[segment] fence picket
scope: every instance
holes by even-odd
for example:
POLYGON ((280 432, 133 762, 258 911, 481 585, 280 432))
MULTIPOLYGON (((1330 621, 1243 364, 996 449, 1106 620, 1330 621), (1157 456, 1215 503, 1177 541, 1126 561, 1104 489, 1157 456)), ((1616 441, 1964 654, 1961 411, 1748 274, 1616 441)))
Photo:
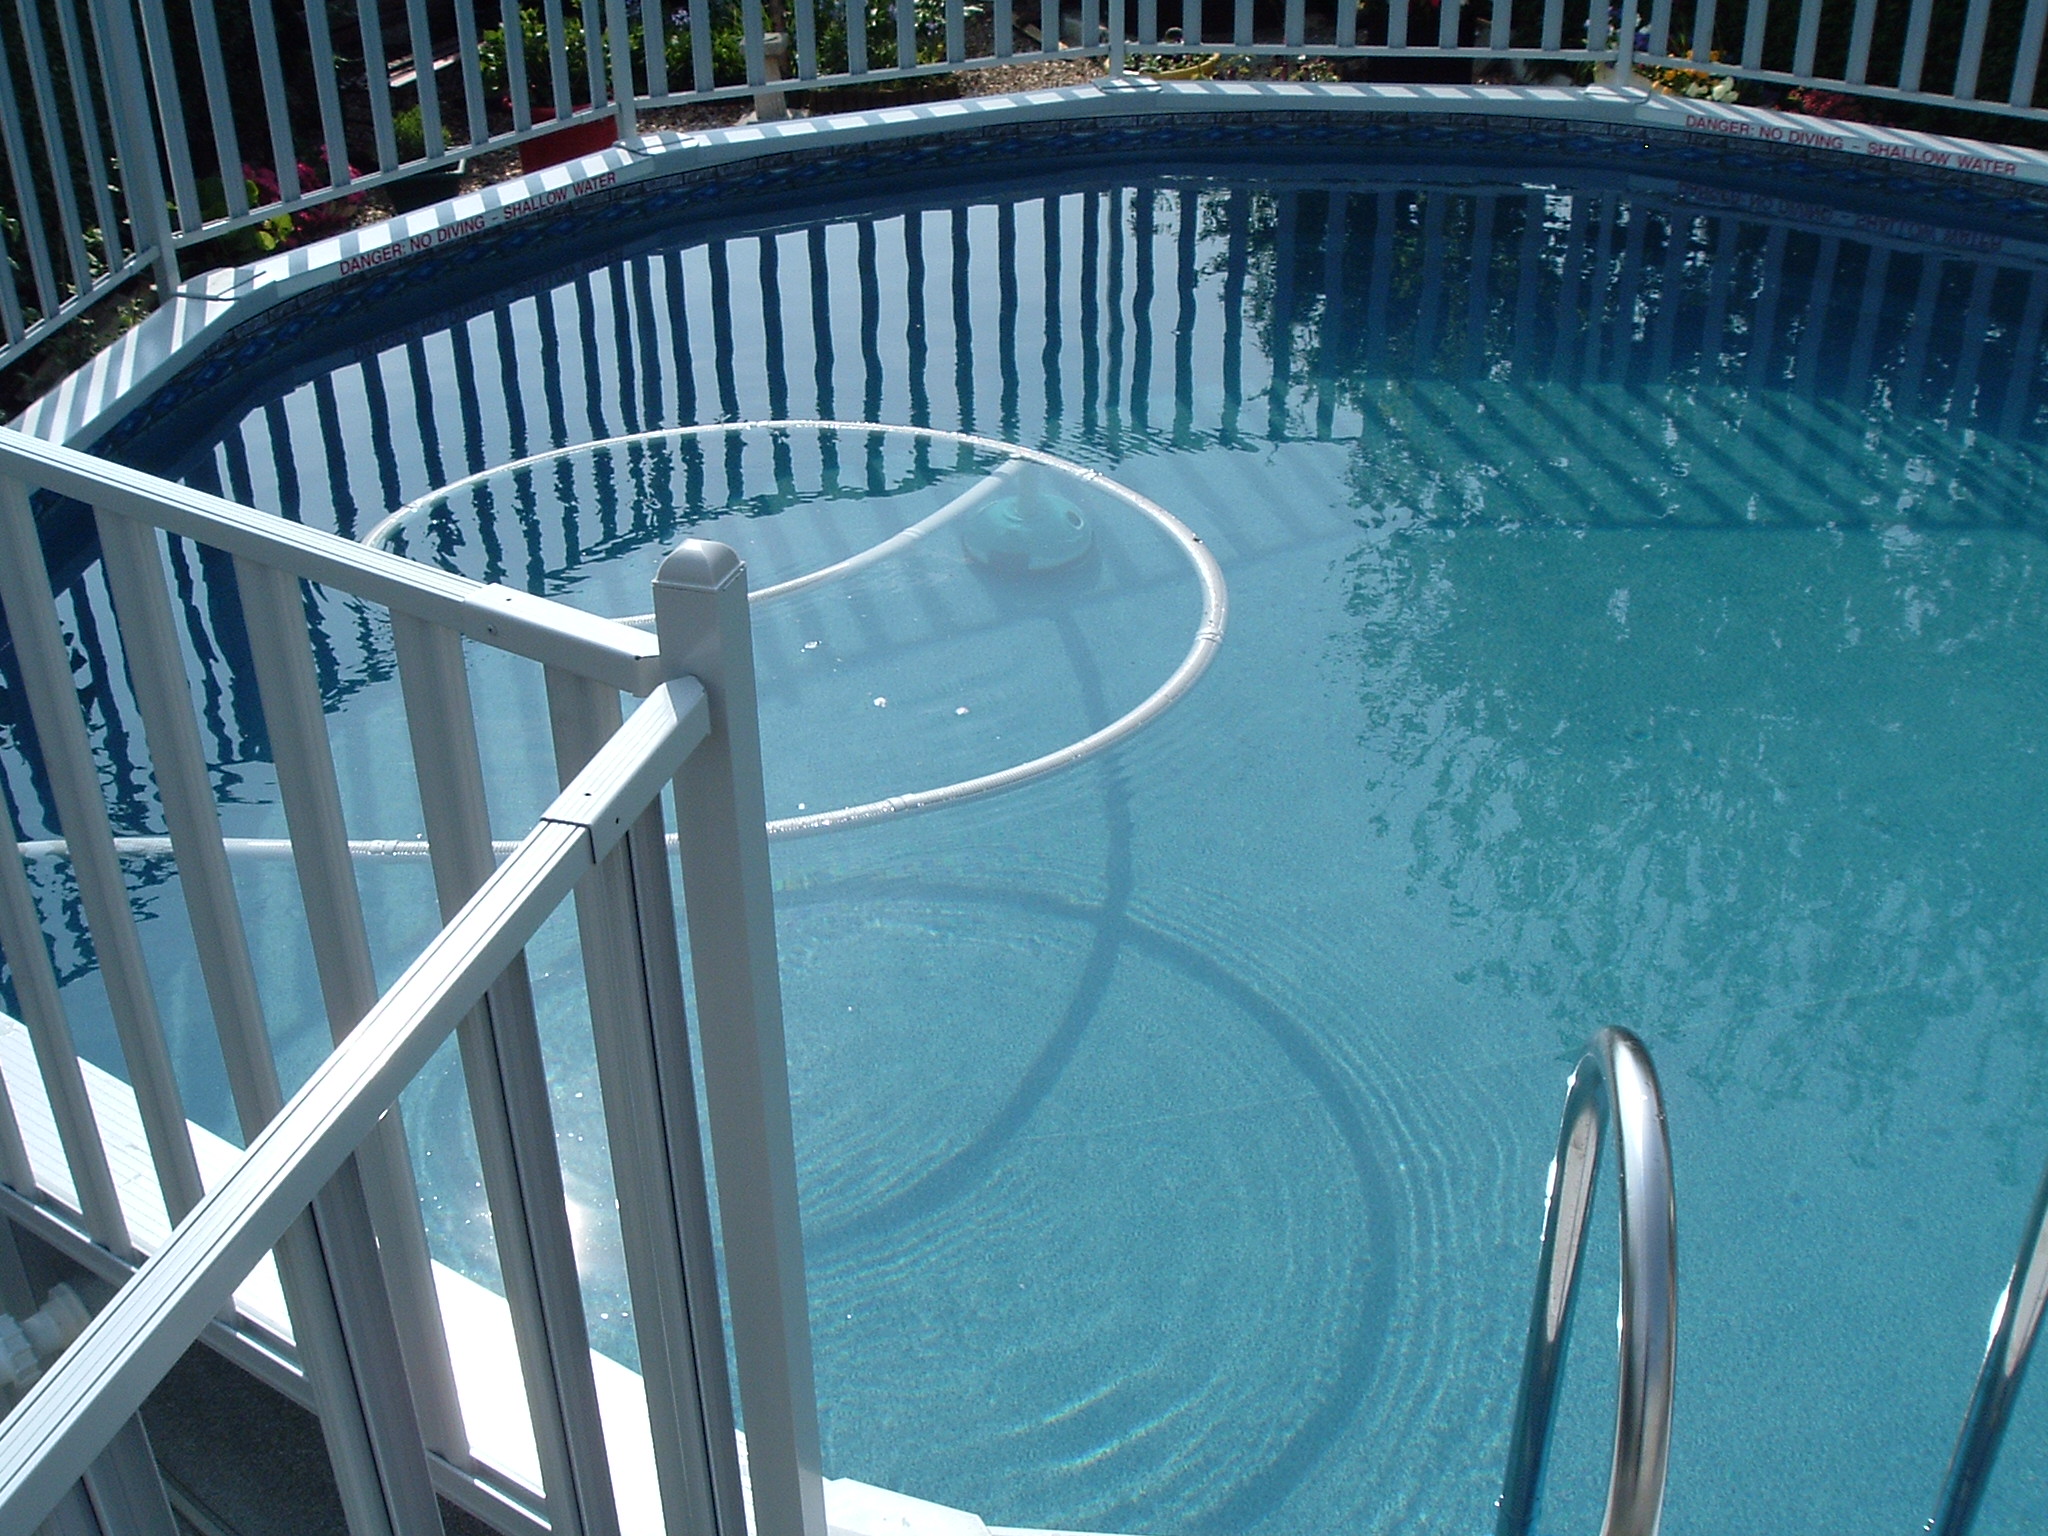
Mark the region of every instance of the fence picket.
POLYGON ((0 57, 0 149, 4 149, 39 309, 45 321, 60 308, 62 301, 55 274, 53 254, 36 187, 36 177, 8 60, 0 57))
POLYGON ((250 211, 246 180, 242 174, 243 159, 213 0, 190 0, 194 35, 197 42, 203 86, 227 218, 237 219, 250 211))
POLYGON ((1992 0, 1972 0, 1966 15, 1956 75, 1952 87, 1952 93, 1957 99, 1974 100, 1977 94, 1992 0))
POLYGON ((2032 109, 2044 40, 2044 30, 2048 30, 2048 0, 2028 0, 2021 28, 2014 75, 2007 105, 2017 109, 2032 109))
POLYGON ((69 137, 59 113, 41 21, 39 0, 17 0, 17 15, 21 24, 35 105, 43 139, 44 156, 49 165, 63 243, 73 273, 75 293, 89 293, 94 283, 92 264, 85 247, 84 232, 70 173, 69 137))
MULTIPOLYGON (((78 1203, 88 1233, 97 1244, 120 1256, 132 1254, 133 1246, 116 1191, 44 939, 44 929, 17 850, 0 848, 0 953, 6 957, 78 1203)), ((19 1187, 31 1195, 36 1187, 33 1180, 19 1187)))
POLYGON ((300 198, 303 191, 297 172, 297 156, 291 128, 272 0, 249 0, 250 15, 273 163, 282 202, 289 204, 300 198))
MULTIPOLYGON (((265 719, 330 1027, 337 1044, 346 1038, 377 1001, 378 990, 346 832, 297 577, 237 555, 234 564, 265 719)), ((369 1198, 423 1434, 428 1445, 459 1464, 467 1450, 402 1123, 394 1107, 359 1150, 365 1194, 369 1198)))
POLYGON ((197 1203, 203 1193, 181 1098, 113 839, 28 496, 20 481, 0 478, 0 602, 14 646, 30 717, 49 772, 52 790, 148 1145, 169 1217, 175 1224, 197 1203))
MULTIPOLYGON (((515 959, 457 1029, 497 1251, 542 1469, 550 1527, 566 1536, 615 1536, 618 1529, 552 1118, 533 1002, 523 960, 515 959)), ((401 616, 393 620, 402 685, 443 921, 451 921, 494 869, 483 773, 460 638, 452 631, 401 616)))

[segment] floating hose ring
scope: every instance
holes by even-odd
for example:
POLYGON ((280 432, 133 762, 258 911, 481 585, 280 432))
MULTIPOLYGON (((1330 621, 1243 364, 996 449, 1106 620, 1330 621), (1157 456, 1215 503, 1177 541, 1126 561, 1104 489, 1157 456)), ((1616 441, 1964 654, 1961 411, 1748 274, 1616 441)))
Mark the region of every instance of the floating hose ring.
MULTIPOLYGON (((1136 707, 1090 735, 1027 761, 965 780, 827 811, 770 821, 766 830, 771 839, 792 838, 876 822, 1006 791, 1083 761, 1142 729, 1187 693, 1206 670, 1222 640, 1227 619, 1227 588, 1220 568, 1202 540, 1163 507, 1102 473, 1044 452, 971 434, 926 427, 803 419, 780 419, 708 424, 647 430, 544 451, 464 477, 396 509, 362 536, 360 542, 383 550, 417 518, 471 485, 578 454, 650 442, 749 431, 880 433, 951 443, 1004 457, 1008 462, 934 514, 846 560, 751 593, 752 602, 766 602, 850 574, 908 547, 942 524, 984 502, 1000 488, 1013 464, 1033 464, 1087 484, 1139 513, 1167 535, 1192 567, 1202 591, 1202 613, 1190 647, 1167 679, 1136 707)), ((633 615, 621 621, 647 626, 650 615, 633 615)))

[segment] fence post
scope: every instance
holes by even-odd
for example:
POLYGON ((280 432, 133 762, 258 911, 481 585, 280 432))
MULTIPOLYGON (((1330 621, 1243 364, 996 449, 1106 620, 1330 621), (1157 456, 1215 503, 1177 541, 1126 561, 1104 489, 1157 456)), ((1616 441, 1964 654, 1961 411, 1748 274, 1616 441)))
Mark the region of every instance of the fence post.
POLYGON ((1621 0, 1618 13, 1617 55, 1613 69, 1613 86, 1625 90, 1633 87, 1633 65, 1638 17, 1638 0, 1621 0))
MULTIPOLYGON (((630 30, 626 0, 607 0, 606 23, 609 34, 613 102, 616 116, 618 137, 623 144, 637 139, 636 107, 637 101, 630 30)), ((643 33, 644 46, 652 48, 658 45, 650 30, 643 33)), ((652 80, 652 65, 650 59, 649 72, 652 80)))
POLYGON ((654 582, 654 606, 664 672, 695 676, 706 691, 712 728, 675 780, 683 882, 740 1390, 757 1536, 826 1536, 818 1429, 777 959, 745 566, 731 547, 692 538, 667 556, 654 582))
MULTIPOLYGON (((790 51, 790 39, 788 33, 779 30, 764 32, 762 40, 763 75, 766 83, 780 82, 785 78, 784 67, 790 51)), ((783 92, 756 91, 753 96, 755 121, 760 122, 779 121, 789 117, 788 96, 783 92)))
POLYGON ((92 0, 94 13, 106 42, 113 77, 107 83, 107 100, 122 171, 123 193, 138 241, 154 248, 158 303, 168 302, 180 280, 173 225, 158 156, 158 143, 130 0, 92 0))

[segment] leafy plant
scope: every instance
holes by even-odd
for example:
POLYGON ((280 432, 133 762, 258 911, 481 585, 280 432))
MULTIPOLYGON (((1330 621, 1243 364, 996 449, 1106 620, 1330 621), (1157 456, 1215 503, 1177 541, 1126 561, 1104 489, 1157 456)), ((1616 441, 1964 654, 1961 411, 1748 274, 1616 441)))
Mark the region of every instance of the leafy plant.
MULTIPOLYGON (((1733 77, 1713 74, 1707 71, 1671 67, 1667 68, 1639 68, 1638 76, 1653 88, 1691 99, 1729 103, 1737 100, 1738 88, 1733 77)), ((1685 46, 1680 39, 1672 44, 1672 52, 1682 52, 1685 46)), ((1720 56, 1716 52, 1712 57, 1717 63, 1720 56)))
MULTIPOLYGON (((365 197, 359 192, 353 192, 300 209, 291 216, 291 230, 286 246, 297 246, 312 243, 353 226, 365 197)), ((335 183, 324 148, 316 165, 302 160, 297 165, 300 186, 309 192, 335 183)), ((350 164, 347 175, 352 179, 359 173, 350 164)))
POLYGON ((426 153, 424 127, 420 108, 416 104, 393 114, 392 122, 394 139, 399 161, 406 162, 423 158, 426 153))
MULTIPOLYGON (((290 214, 282 213, 226 233, 206 243, 224 265, 253 261, 284 247, 292 234, 294 221, 290 214)), ((245 195, 252 208, 276 202, 281 194, 274 174, 265 168, 246 164, 242 167, 245 195)), ((224 182, 217 175, 201 179, 198 188, 202 217, 209 221, 226 218, 229 213, 224 182)))
POLYGON ((1871 103, 1843 94, 1802 87, 1787 92, 1784 104, 1788 109, 1808 115, 1854 122, 1870 122, 1874 120, 1871 103))
MULTIPOLYGON (((529 98, 536 105, 552 97, 552 65, 546 19, 539 11, 520 11, 521 53, 529 98)), ((509 96, 510 82, 506 36, 503 26, 486 31, 479 40, 479 67, 484 84, 491 93, 502 98, 509 96)), ((584 28, 579 18, 564 15, 563 42, 572 99, 586 96, 588 91, 588 51, 584 28)))
MULTIPOLYGON (((713 86, 737 86, 747 81, 743 11, 739 0, 696 0, 708 8, 713 86)), ((546 21, 539 12, 523 10, 520 14, 521 47, 530 102, 539 106, 552 98, 551 65, 546 21)), ((661 46, 671 86, 688 90, 694 81, 695 51, 692 10, 679 5, 666 14, 661 46)), ((897 12, 894 0, 865 0, 866 57, 870 70, 899 68, 897 12)), ((935 63, 945 58, 946 0, 911 0, 914 59, 910 63, 935 63)), ((845 73, 849 66, 848 36, 843 9, 827 6, 819 16, 816 39, 818 73, 828 76, 845 73)), ((505 30, 501 27, 485 32, 479 43, 480 68, 486 88, 501 99, 510 92, 505 30)), ((588 44, 580 20, 565 16, 563 27, 564 53, 573 92, 580 101, 587 90, 588 44)), ((645 22, 635 18, 629 29, 629 51, 636 60, 645 60, 645 22)), ((964 11, 969 18, 981 14, 981 7, 969 4, 964 11)), ((647 89, 644 66, 635 85, 647 89)))

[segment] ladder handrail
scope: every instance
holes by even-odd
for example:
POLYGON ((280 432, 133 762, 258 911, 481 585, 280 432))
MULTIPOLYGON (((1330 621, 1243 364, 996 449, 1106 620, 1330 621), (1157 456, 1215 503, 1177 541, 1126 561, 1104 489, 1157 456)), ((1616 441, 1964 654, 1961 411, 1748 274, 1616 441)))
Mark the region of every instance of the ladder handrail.
POLYGON ((2010 1278, 1998 1301, 1985 1354, 1933 1516, 1924 1528, 1935 1536, 1963 1536, 1973 1522, 1987 1484, 2038 1333, 2048 1295, 2048 1207, 2048 1170, 2043 1171, 2010 1278))
POLYGON ((1594 1036, 1569 1080, 1557 1151, 1550 1168, 1537 1281, 1496 1536, 1527 1536, 1536 1510, 1569 1331, 1602 1144, 1610 1118, 1619 1144, 1621 1267, 1616 1434, 1602 1536, 1657 1536, 1668 1468, 1675 1359, 1676 1271, 1675 1206, 1665 1114, 1654 1068, 1643 1042, 1627 1030, 1607 1027, 1594 1036))

